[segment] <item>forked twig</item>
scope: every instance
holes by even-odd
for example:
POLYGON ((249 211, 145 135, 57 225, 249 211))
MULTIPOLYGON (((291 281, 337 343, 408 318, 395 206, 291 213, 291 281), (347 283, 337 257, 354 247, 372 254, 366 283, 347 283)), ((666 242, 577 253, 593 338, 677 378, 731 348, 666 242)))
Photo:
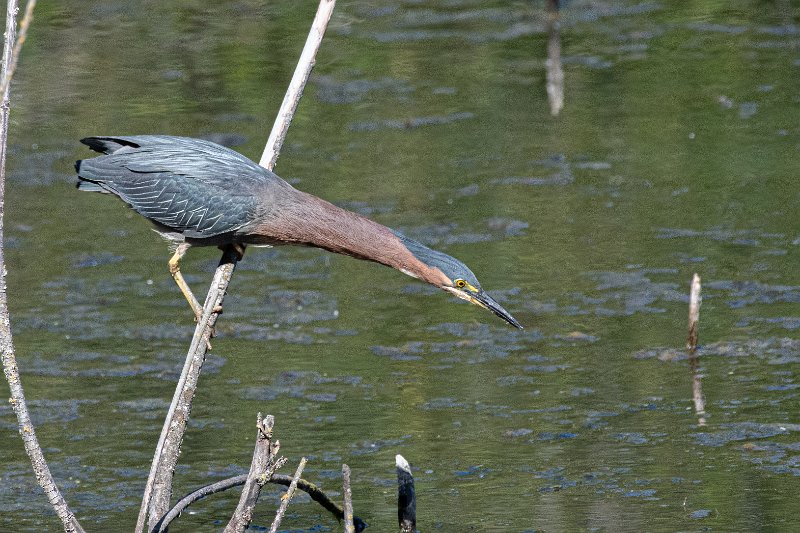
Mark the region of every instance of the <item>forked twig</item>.
POLYGON ((69 533, 83 533, 83 529, 68 506, 51 473, 37 439, 27 406, 17 364, 9 318, 3 243, 4 224, 3 219, 4 208, 5 176, 10 105, 9 99, 10 85, 28 29, 32 20, 35 0, 29 0, 17 35, 16 26, 16 17, 18 10, 17 0, 8 0, 2 71, 0 75, 0 348, 5 378, 9 384, 11 396, 9 400, 17 418, 19 430, 26 452, 30 459, 37 480, 62 523, 65 531, 69 533))
POLYGON ((249 473, 238 504, 236 509, 223 533, 243 533, 248 527, 252 520, 253 512, 262 488, 286 461, 285 457, 278 458, 281 443, 272 440, 272 431, 274 424, 274 417, 270 414, 264 420, 259 412, 257 424, 258 430, 255 449, 249 473))
MULTIPOLYGON (((156 450, 144 493, 135 531, 142 533, 149 514, 149 527, 153 528, 168 510, 172 491, 172 478, 186 425, 190 413, 192 400, 204 359, 211 330, 219 313, 227 286, 238 258, 227 249, 215 274, 211 290, 207 296, 202 317, 195 330, 182 375, 172 401, 156 450)), ((303 88, 313 66, 318 48, 328 20, 335 5, 335 0, 321 0, 311 31, 315 37, 308 39, 269 140, 264 153, 272 154, 263 166, 272 170, 302 93, 303 88), (302 82, 295 84, 296 78, 302 82)))

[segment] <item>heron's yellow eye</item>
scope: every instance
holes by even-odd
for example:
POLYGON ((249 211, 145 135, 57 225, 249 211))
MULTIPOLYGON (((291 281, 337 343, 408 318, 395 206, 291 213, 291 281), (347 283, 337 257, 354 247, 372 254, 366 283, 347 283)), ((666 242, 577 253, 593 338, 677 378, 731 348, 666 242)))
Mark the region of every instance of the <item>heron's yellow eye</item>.
POLYGON ((464 288, 467 284, 463 279, 459 279, 455 281, 455 283, 456 287, 462 289, 460 288, 464 288))

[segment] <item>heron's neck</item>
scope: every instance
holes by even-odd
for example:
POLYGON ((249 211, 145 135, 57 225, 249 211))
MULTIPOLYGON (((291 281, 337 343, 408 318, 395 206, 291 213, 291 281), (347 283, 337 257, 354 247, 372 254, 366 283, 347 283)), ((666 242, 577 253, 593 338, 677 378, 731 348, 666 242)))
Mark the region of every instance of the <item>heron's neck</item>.
POLYGON ((360 215, 338 207, 324 200, 304 192, 294 190, 298 195, 287 209, 283 209, 268 229, 269 233, 283 242, 317 247, 336 253, 381 263, 438 286, 448 279, 438 268, 432 268, 417 259, 392 230, 360 215))

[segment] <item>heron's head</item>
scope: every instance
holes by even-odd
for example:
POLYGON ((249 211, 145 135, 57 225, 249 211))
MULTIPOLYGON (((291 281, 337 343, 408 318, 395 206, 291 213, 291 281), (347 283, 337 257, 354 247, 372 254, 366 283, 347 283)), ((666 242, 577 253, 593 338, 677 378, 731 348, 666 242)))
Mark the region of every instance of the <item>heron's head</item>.
MULTIPOLYGON (((429 248, 416 241, 412 240, 398 232, 394 232, 400 239, 405 247, 421 262, 427 267, 439 274, 433 284, 459 298, 488 310, 517 328, 522 329, 522 325, 518 321, 487 293, 483 290, 475 275, 464 263, 453 257, 438 251, 429 248)), ((413 272, 404 272, 417 278, 413 272)))

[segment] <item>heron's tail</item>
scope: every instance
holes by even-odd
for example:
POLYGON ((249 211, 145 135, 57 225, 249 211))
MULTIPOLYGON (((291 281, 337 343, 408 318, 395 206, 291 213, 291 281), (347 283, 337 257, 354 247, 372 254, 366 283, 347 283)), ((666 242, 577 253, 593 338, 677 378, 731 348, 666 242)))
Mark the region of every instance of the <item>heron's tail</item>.
POLYGON ((106 193, 110 193, 110 191, 103 187, 102 183, 88 179, 80 175, 81 171, 81 166, 84 160, 79 160, 75 162, 75 168, 78 175, 78 181, 76 184, 76 188, 81 191, 106 193))

